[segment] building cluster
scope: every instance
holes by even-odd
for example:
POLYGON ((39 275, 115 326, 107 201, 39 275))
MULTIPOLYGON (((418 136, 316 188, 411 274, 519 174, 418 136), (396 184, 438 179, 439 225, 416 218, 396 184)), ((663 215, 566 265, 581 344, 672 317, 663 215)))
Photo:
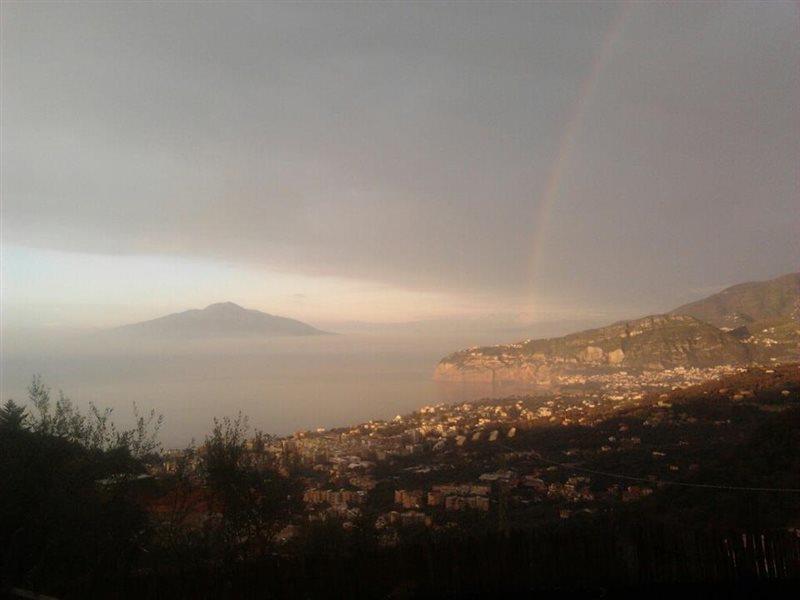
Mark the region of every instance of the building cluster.
POLYGON ((407 490, 395 490, 395 503, 405 509, 419 509, 426 506, 435 509, 443 509, 447 511, 459 511, 467 509, 472 509, 487 512, 490 507, 489 496, 491 492, 491 487, 486 485, 466 484, 453 484, 445 484, 433 485, 427 493, 423 489, 407 490))
POLYGON ((568 389, 574 387, 581 391, 585 389, 595 389, 598 397, 602 396, 606 401, 619 402, 641 400, 647 393, 657 390, 683 388, 699 384, 709 380, 744 371, 744 367, 732 365, 721 365, 707 368, 681 367, 659 370, 601 370, 584 373, 566 374, 559 377, 560 387, 568 389))
MULTIPOLYGON (((253 464, 269 464, 299 477, 305 486, 304 505, 308 520, 340 519, 346 527, 363 517, 391 541, 393 531, 412 526, 445 527, 463 517, 526 511, 563 520, 600 510, 616 503, 638 502, 652 493, 661 478, 667 479, 698 468, 697 459, 681 458, 681 447, 696 443, 679 438, 667 443, 663 435, 650 434, 658 427, 684 432, 696 427, 699 418, 674 405, 668 392, 740 370, 736 366, 708 369, 674 369, 636 374, 623 371, 573 377, 552 394, 423 407, 414 413, 387 420, 375 420, 344 428, 307 431, 248 447, 253 464), (619 461, 618 457, 646 467, 647 479, 635 485, 610 484, 608 477, 590 478, 591 472, 579 467, 600 460, 619 461), (563 433, 570 441, 568 427, 577 425, 592 433, 579 441, 559 442, 543 456, 529 440, 563 433), (639 420, 611 420, 627 410, 643 415, 639 420)), ((160 468, 166 473, 196 468, 202 447, 195 453, 166 452, 160 468)), ((752 400, 753 391, 718 389, 718 393, 736 403, 752 400)), ((731 421, 722 419, 703 423, 708 427, 726 429, 731 421)))
POLYGON ((341 490, 317 489, 313 488, 305 490, 303 498, 304 502, 309 505, 317 505, 326 503, 335 507, 346 505, 346 506, 363 504, 366 497, 366 492, 340 489, 341 490))

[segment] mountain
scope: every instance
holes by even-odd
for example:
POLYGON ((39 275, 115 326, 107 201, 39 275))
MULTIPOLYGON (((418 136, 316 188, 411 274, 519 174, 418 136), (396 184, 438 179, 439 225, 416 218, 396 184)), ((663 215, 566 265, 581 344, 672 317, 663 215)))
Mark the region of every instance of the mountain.
POLYGON ((650 316, 555 338, 532 340, 511 344, 472 348, 456 352, 442 359, 433 374, 437 380, 496 382, 508 381, 546 383, 569 374, 627 369, 662 369, 678 367, 709 367, 722 364, 744 364, 749 362, 797 360, 800 355, 800 274, 794 273, 768 281, 736 285, 702 300, 685 305, 667 314, 650 316))
POLYGON ((153 337, 175 338, 232 337, 265 337, 323 335, 327 333, 300 321, 269 314, 256 310, 244 308, 234 303, 226 302, 208 305, 205 309, 195 309, 168 315, 151 320, 119 327, 116 331, 153 337))
POLYGON ((440 380, 479 381, 489 382, 522 381, 546 383, 559 376, 590 371, 627 368, 660 369, 679 367, 706 367, 722 364, 747 362, 751 356, 747 345, 731 334, 687 315, 656 315, 555 338, 528 340, 515 344, 468 349, 451 354, 440 361, 434 376, 440 380))
POLYGON ((779 358, 796 354, 800 340, 800 273, 792 273, 767 281, 745 283, 733 286, 709 297, 674 309, 673 314, 689 315, 731 332, 759 350, 757 354, 765 358, 779 358))
POLYGON ((767 281, 744 283, 727 288, 718 293, 675 309, 672 313, 689 315, 719 327, 734 328, 772 320, 800 320, 800 273, 792 273, 767 281))

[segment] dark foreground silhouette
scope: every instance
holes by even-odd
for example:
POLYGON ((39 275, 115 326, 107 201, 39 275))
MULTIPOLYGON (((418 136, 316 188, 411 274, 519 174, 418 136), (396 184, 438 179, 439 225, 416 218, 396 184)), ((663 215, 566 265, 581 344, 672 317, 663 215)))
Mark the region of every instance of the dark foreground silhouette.
MULTIPOLYGON (((35 378, 26 408, 9 401, 0 410, 0 549, 2 553, 2 592, 16 598, 44 594, 60 598, 371 598, 540 596, 577 597, 643 596, 668 597, 689 593, 712 597, 774 597, 796 592, 800 581, 800 494, 792 492, 800 485, 800 408, 791 403, 800 383, 786 378, 800 372, 796 366, 780 372, 782 388, 790 388, 779 412, 757 411, 764 416, 724 457, 721 476, 737 475, 737 490, 659 486, 649 498, 604 512, 531 524, 510 523, 501 510, 450 529, 410 526, 391 545, 375 530, 374 519, 363 517, 345 526, 334 519, 310 522, 304 517, 301 480, 286 466, 255 460, 247 447, 269 441, 262 433, 248 439, 243 419, 219 421, 196 454, 200 462, 191 474, 180 465, 168 478, 148 477, 148 467, 158 458, 156 415, 140 417, 134 429, 117 431, 106 412, 79 413, 64 396, 53 402, 46 387, 35 378), (299 527, 288 540, 277 534, 290 522, 299 527)), ((758 390, 760 375, 741 375, 734 382, 758 390)), ((675 392, 673 400, 692 401, 691 390, 675 392)))

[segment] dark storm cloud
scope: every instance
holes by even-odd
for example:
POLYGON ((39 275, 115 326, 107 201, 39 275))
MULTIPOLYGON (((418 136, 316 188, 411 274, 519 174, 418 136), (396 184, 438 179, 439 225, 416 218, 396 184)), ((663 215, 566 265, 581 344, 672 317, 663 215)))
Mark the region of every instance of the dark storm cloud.
MULTIPOLYGON (((114 254, 167 253, 273 266, 295 272, 361 277, 406 287, 505 294, 527 293, 538 207, 560 139, 605 37, 623 7, 616 4, 187 4, 30 4, 3 4, 3 243, 114 254)), ((690 288, 769 276, 800 265, 797 175, 800 52, 796 8, 791 4, 638 4, 629 9, 586 109, 545 234, 536 287, 613 303, 629 293, 644 303, 667 302, 690 288)))

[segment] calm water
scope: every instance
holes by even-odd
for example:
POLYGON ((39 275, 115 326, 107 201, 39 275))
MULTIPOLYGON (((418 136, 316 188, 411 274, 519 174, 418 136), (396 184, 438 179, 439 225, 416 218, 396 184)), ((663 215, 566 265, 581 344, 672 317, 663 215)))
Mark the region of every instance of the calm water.
POLYGON ((154 408, 166 417, 161 437, 166 447, 186 444, 193 438, 201 440, 212 424, 213 416, 247 414, 251 425, 271 433, 284 434, 303 429, 344 425, 410 412, 426 404, 469 400, 493 395, 490 385, 445 384, 432 381, 431 375, 438 360, 455 349, 489 340, 453 335, 428 337, 408 334, 355 334, 334 336, 274 339, 258 342, 199 343, 191 346, 131 343, 84 338, 55 342, 45 340, 23 344, 5 343, 2 359, 2 398, 24 399, 32 373, 39 373, 54 390, 61 389, 79 405, 90 401, 114 409, 116 422, 129 425, 134 401, 143 410, 154 408))

